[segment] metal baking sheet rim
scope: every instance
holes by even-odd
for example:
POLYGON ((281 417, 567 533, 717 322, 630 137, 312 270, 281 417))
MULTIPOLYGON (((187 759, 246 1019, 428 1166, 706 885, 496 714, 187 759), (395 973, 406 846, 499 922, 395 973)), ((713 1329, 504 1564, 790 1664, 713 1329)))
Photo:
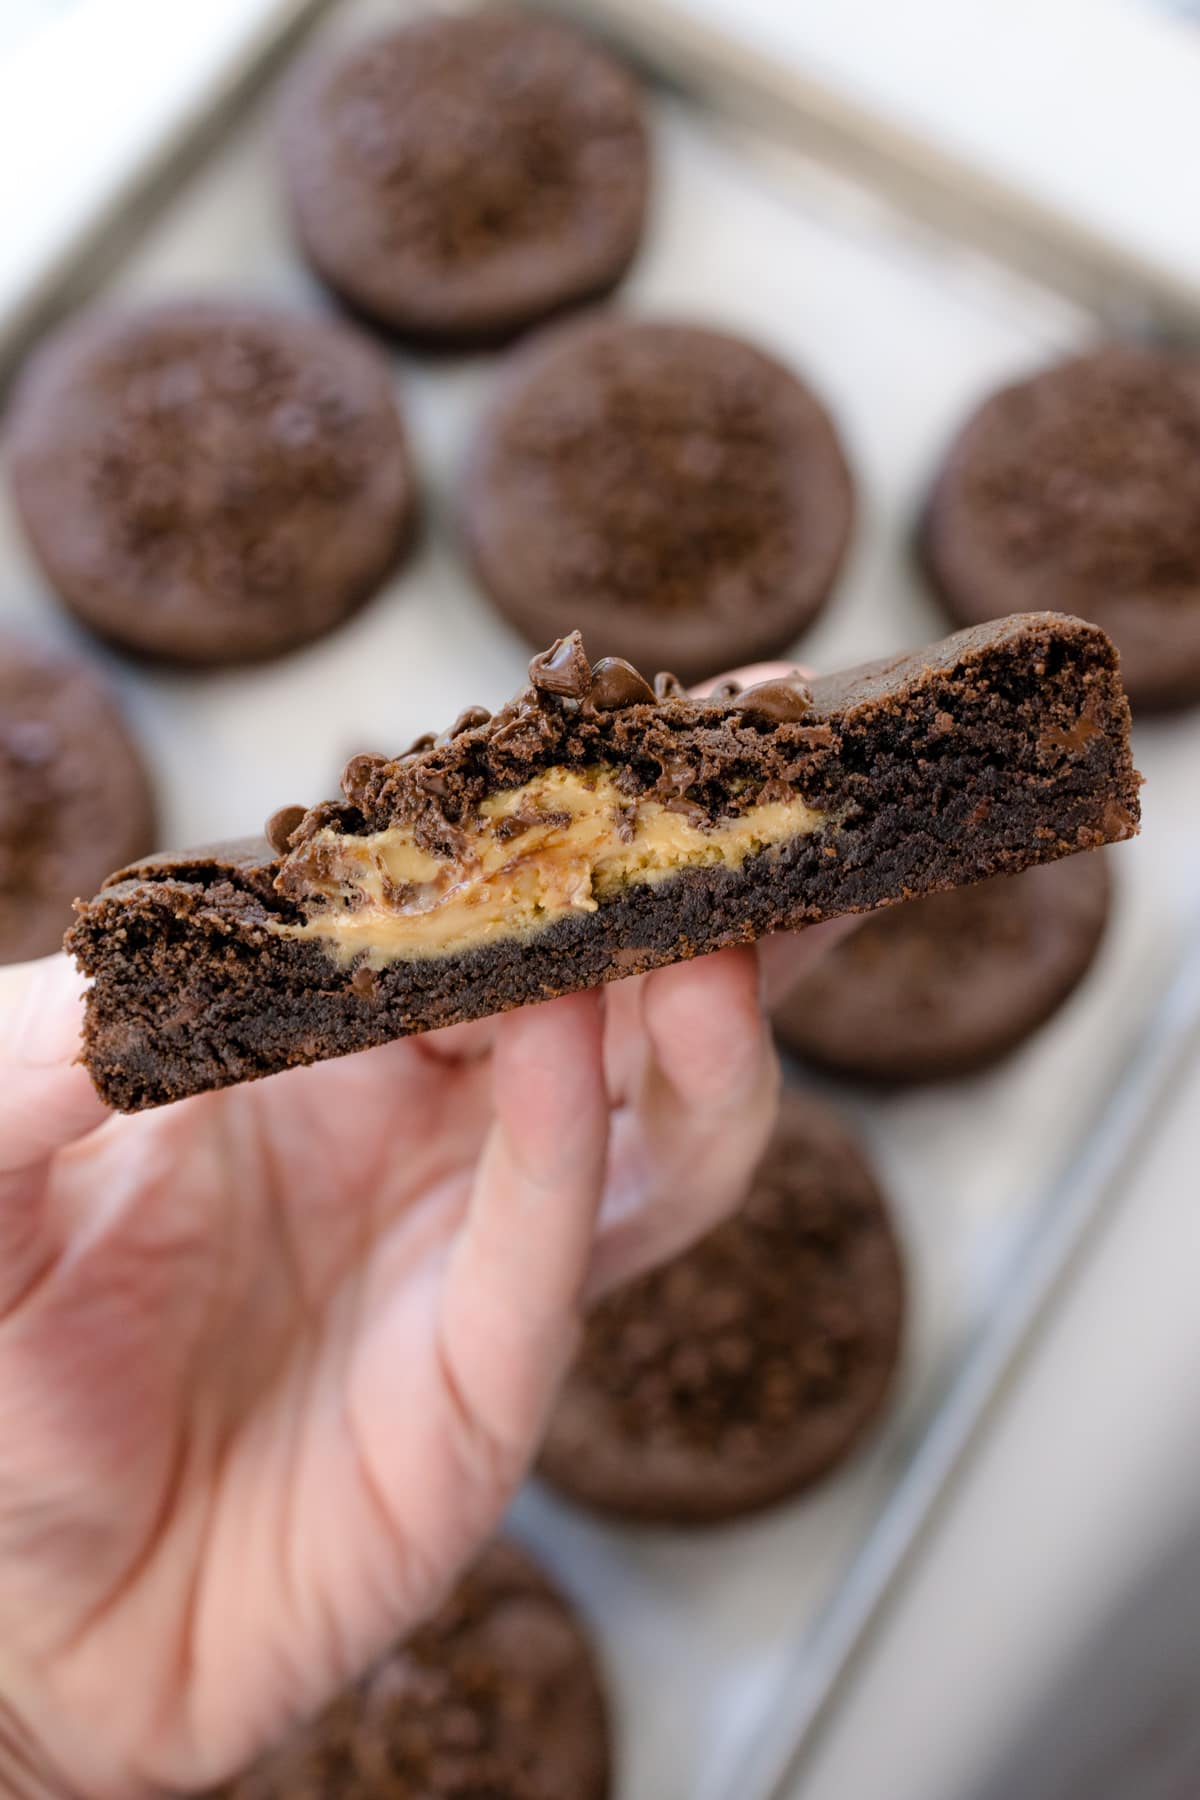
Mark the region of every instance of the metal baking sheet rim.
MULTIPOLYGON (((1127 329, 1194 337, 1200 330, 1200 290, 1039 203, 1035 196, 969 171, 914 134, 902 132, 830 88, 685 12, 674 0, 533 0, 544 9, 570 14, 620 45, 664 76, 737 118, 747 118, 893 201, 900 209, 1085 305, 1127 329)), ((28 279, 0 315, 0 381, 7 378, 31 339, 66 306, 84 296, 120 256, 121 247, 163 201, 222 123, 246 105, 294 44, 336 6, 336 0, 256 0, 245 8, 243 31, 221 71, 207 73, 190 96, 181 122, 146 150, 138 166, 119 171, 88 223, 28 279)))
POLYGON ((1194 338, 1200 327, 1200 288, 1170 270, 1137 256, 1119 241, 1090 230, 1029 192, 962 165, 930 141, 890 123, 834 87, 760 51, 726 31, 692 15, 673 0, 535 0, 546 9, 569 13, 664 76, 768 133, 783 132, 798 147, 895 201, 903 210, 1078 301, 1127 330, 1194 338))
MULTIPOLYGON (((170 124, 135 149, 117 156, 96 186, 90 211, 62 241, 45 244, 0 300, 0 391, 6 386, 31 343, 57 318, 90 295, 160 209, 225 128, 243 112, 296 45, 335 4, 335 0, 245 0, 236 18, 236 34, 229 34, 212 66, 179 72, 179 111, 170 124)), ((58 21, 55 48, 58 54, 73 59, 83 48, 83 29, 92 22, 76 14, 58 21)), ((74 154, 85 155, 88 147, 80 141, 72 147, 74 154)), ((37 181, 37 167, 25 171, 25 181, 37 181)), ((162 12, 159 20, 179 15, 162 12)))
MULTIPOLYGON (((942 1393, 914 1424, 913 1446, 891 1496, 864 1535, 828 1605, 809 1628, 774 1693, 760 1711, 771 1722, 741 1754, 715 1767, 702 1800, 782 1800, 947 1491, 1117 1184, 1117 1177, 1157 1115, 1189 1057, 1200 1047, 1200 914, 1188 936, 1167 954, 1134 1049, 1105 1086, 1092 1120, 1035 1211, 1037 1226, 1023 1247, 1011 1303, 990 1317, 942 1393)), ((561 6, 649 63, 656 72, 737 117, 752 109, 754 120, 952 236, 970 235, 973 246, 1110 317, 1155 331, 1200 329, 1200 296, 1017 194, 970 178, 916 140, 901 137, 840 98, 689 18, 668 0, 564 0, 561 6)), ((77 238, 31 279, 0 325, 0 374, 8 374, 34 334, 98 283, 223 126, 237 116, 304 33, 335 8, 332 0, 267 0, 247 12, 245 33, 217 80, 210 76, 193 96, 182 125, 148 148, 138 168, 125 170, 77 238)))

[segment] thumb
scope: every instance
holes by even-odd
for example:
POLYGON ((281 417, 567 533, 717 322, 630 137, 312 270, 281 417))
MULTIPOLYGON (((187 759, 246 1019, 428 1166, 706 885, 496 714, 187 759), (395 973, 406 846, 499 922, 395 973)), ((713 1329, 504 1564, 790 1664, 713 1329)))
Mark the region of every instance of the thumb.
POLYGON ((75 1062, 80 1046, 83 1011, 83 978, 64 954, 0 970, 0 1179, 32 1167, 100 1123, 108 1115, 83 1068, 75 1062))
POLYGON ((37 962, 0 969, 0 1314, 8 1310, 34 1279, 50 1253, 41 1216, 47 1163, 54 1153, 96 1127, 107 1115, 84 1069, 73 1061, 79 1049, 82 1015, 82 978, 63 954, 37 962))

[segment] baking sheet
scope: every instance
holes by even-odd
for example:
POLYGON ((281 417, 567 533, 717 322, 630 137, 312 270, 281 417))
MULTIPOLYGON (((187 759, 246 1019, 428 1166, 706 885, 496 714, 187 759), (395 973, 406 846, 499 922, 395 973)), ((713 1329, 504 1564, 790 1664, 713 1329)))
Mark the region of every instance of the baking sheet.
MULTIPOLYGON (((953 1367, 990 1315, 1052 1171, 1069 1162, 1088 1115, 1119 1073, 1177 946, 1200 870, 1193 800, 1200 717, 1139 729, 1138 758, 1149 779, 1144 838, 1111 854, 1120 889, 1113 928, 1087 986, 1029 1048, 999 1071, 958 1086, 869 1101, 824 1083, 860 1124, 898 1209, 911 1273, 913 1323, 897 1405, 869 1450, 812 1496, 751 1523, 688 1535, 605 1528, 530 1490, 514 1519, 594 1619, 613 1685, 620 1731, 620 1800, 672 1800, 739 1791, 728 1781, 809 1626, 835 1594, 866 1532, 880 1517, 953 1367)), ((887 202, 791 151, 722 125, 706 110, 664 93, 653 104, 657 184, 645 249, 620 299, 631 310, 691 318, 742 331, 803 371, 833 407, 857 477, 861 512, 853 556, 832 607, 801 645, 805 661, 825 670, 941 635, 946 626, 909 564, 913 511, 948 436, 966 409, 1000 380, 1089 337, 1097 322, 1082 308, 914 224, 887 202)), ((454 489, 465 446, 498 371, 494 356, 420 358, 399 354, 395 365, 426 493, 426 528, 418 554, 362 613, 331 638, 263 668, 199 675, 142 668, 86 642, 59 610, 25 554, 0 497, 0 615, 91 654, 108 667, 159 772, 166 844, 183 844, 255 829, 280 804, 331 792, 344 756, 363 747, 392 748, 477 700, 495 707, 522 681, 529 652, 480 597, 454 546, 454 489)), ((115 300, 217 289, 316 308, 329 304, 294 255, 283 226, 269 93, 186 181, 103 290, 115 300)), ((398 7, 341 6, 338 30, 398 7)))

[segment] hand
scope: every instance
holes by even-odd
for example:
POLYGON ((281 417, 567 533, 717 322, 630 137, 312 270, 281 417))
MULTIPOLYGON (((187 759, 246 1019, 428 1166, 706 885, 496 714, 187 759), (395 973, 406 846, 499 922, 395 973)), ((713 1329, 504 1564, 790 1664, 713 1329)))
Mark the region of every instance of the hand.
MULTIPOLYGON (((74 1789, 101 1800, 216 1782, 423 1616, 500 1515, 527 1467, 590 1295, 675 1251, 737 1202, 770 1127, 777 1080, 752 951, 738 951, 130 1118, 107 1116, 78 1065, 79 980, 62 956, 0 974, 0 1768, 14 1794, 74 1789)), ((828 926, 773 947, 794 960, 816 954, 828 926)))
POLYGON ((18 1797, 75 1792, 106 1800, 211 1784, 227 1776, 426 1615, 500 1517, 528 1467, 591 1298, 681 1249, 738 1203, 770 1131, 779 1077, 759 990, 781 991, 842 927, 839 923, 321 1065, 130 1118, 107 1115, 78 1064, 80 980, 63 956, 0 972, 0 1788, 18 1797))

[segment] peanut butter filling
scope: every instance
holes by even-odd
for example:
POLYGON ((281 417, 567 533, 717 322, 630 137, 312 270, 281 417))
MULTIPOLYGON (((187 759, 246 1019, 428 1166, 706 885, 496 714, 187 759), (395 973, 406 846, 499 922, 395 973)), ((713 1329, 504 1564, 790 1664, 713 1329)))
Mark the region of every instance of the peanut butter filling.
POLYGON ((558 769, 484 801, 467 834, 466 847, 455 858, 440 858, 417 846, 408 828, 396 827, 358 837, 323 829, 286 857, 279 885, 300 900, 308 915, 303 925, 281 927, 292 936, 322 939, 340 962, 361 959, 375 969, 399 959, 461 951, 501 938, 528 935, 566 915, 591 912, 630 883, 656 883, 688 868, 715 863, 732 869, 768 847, 820 829, 828 818, 797 799, 759 803, 738 816, 710 823, 649 797, 622 795, 611 772, 602 768, 586 772, 558 769))

